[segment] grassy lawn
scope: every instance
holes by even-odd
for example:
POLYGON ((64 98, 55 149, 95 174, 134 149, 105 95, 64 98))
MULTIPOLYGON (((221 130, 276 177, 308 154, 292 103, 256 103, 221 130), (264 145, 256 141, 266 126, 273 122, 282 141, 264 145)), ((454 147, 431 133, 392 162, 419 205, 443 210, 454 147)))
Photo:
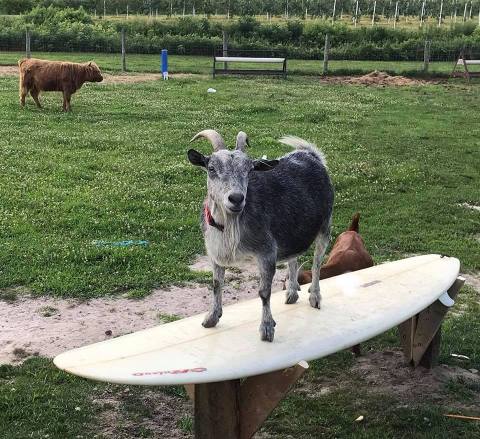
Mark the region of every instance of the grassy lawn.
MULTIPOLYGON (((419 75, 423 68, 423 62, 403 61, 356 61, 330 60, 329 65, 329 73, 334 74, 362 74, 377 70, 387 71, 392 74, 413 75, 419 75)), ((81 62, 95 60, 104 71, 121 71, 121 59, 120 54, 88 53, 35 52, 31 56, 43 59, 62 60, 81 62)), ((173 73, 192 73, 211 74, 213 62, 212 57, 169 55, 169 70, 173 73)), ((127 69, 132 72, 160 72, 160 55, 127 54, 127 69)), ((299 60, 293 59, 288 61, 288 73, 297 75, 321 75, 323 67, 323 60, 299 60)), ((453 67, 453 62, 432 62, 428 70, 432 75, 449 76, 453 67)), ((18 60, 25 56, 25 52, 0 52, 0 65, 7 65, 16 64, 18 60)))
MULTIPOLYGON (((480 205, 480 129, 478 123, 480 88, 476 85, 431 86, 408 88, 373 88, 320 84, 313 78, 268 79, 192 78, 134 84, 85 86, 72 100, 73 113, 62 114, 59 94, 44 94, 44 110, 37 110, 30 101, 23 112, 18 105, 17 78, 0 77, 0 293, 8 296, 14 286, 34 293, 81 298, 126 293, 139 298, 156 286, 200 278, 188 270, 188 263, 204 249, 197 219, 206 187, 203 173, 189 165, 185 155, 191 136, 205 127, 219 130, 231 145, 238 130, 245 130, 251 138, 251 156, 278 156, 288 151, 275 140, 285 134, 294 134, 316 142, 326 154, 335 188, 334 237, 344 229, 355 210, 362 213, 362 233, 376 263, 413 254, 434 252, 458 256, 465 272, 480 270, 480 222, 478 211, 460 205, 480 205), (119 246, 99 245, 98 241, 123 241, 128 240, 148 241, 145 245, 119 246), (216 95, 205 92, 211 85, 217 89, 216 95)), ((407 402, 394 392, 380 392, 353 368, 355 362, 347 352, 314 362, 300 388, 287 398, 265 425, 265 432, 277 438, 349 437, 436 438, 479 436, 479 423, 448 420, 442 414, 455 410, 478 416, 478 387, 470 382, 454 381, 443 387, 438 400, 427 394, 407 402), (366 423, 352 422, 360 413, 365 415, 366 423), (333 388, 328 394, 319 392, 325 383, 333 388), (308 399, 300 390, 308 389, 308 399)), ((114 437, 154 437, 153 430, 142 426, 145 419, 158 419, 141 389, 101 385, 63 374, 52 366, 49 360, 36 358, 19 367, 0 366, 0 438, 48 437, 53 438, 95 437, 102 416, 113 408, 105 401, 104 394, 122 395, 120 404, 131 424, 114 437)), ((461 353, 471 358, 461 366, 480 369, 480 309, 477 293, 468 288, 461 296, 461 314, 451 315, 445 327, 441 362, 455 364, 449 353, 461 353)), ((364 350, 382 351, 398 344, 392 331, 364 345, 364 350)), ((179 404, 185 404, 185 394, 176 388, 168 390, 179 404)), ((187 416, 176 426, 182 431, 191 431, 191 419, 187 416)), ((198 143, 199 150, 209 151, 209 145, 198 143)))

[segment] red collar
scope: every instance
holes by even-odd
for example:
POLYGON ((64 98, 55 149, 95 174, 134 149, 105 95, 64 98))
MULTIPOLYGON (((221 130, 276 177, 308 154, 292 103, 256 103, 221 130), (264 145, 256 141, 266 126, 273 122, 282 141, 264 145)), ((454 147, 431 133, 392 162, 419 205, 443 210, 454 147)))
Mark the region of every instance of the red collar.
POLYGON ((205 202, 204 205, 204 214, 205 220, 207 224, 218 229, 218 230, 223 232, 224 228, 224 226, 217 223, 215 221, 208 206, 207 202, 205 202))

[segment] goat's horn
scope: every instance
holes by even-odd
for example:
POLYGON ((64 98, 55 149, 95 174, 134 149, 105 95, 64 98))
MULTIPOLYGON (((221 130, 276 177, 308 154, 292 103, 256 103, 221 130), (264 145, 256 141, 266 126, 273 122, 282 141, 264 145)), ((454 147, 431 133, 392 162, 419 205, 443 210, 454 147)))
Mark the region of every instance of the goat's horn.
POLYGON ((236 143, 236 150, 245 151, 246 146, 250 146, 247 134, 245 132, 241 131, 237 134, 236 143))
POLYGON ((201 137, 205 138, 210 141, 213 147, 214 151, 218 151, 224 149, 226 149, 226 145, 225 142, 220 134, 214 130, 208 129, 200 132, 195 135, 191 140, 191 143, 201 137))

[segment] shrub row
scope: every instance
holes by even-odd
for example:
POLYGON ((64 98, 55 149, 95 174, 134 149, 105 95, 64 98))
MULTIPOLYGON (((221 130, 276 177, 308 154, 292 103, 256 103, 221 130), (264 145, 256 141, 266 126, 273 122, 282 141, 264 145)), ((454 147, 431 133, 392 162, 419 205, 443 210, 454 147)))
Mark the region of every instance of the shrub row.
POLYGON ((157 53, 163 48, 169 49, 171 53, 184 54, 210 55, 221 46, 223 29, 228 32, 230 48, 239 50, 268 49, 281 51, 291 58, 316 59, 323 57, 323 45, 326 32, 330 35, 332 59, 399 60, 417 60, 423 57, 423 47, 425 39, 432 39, 432 58, 450 60, 464 46, 480 47, 480 28, 476 28, 471 23, 447 28, 432 27, 421 30, 411 30, 376 27, 351 28, 345 25, 319 21, 313 22, 289 21, 285 23, 261 23, 250 17, 223 23, 189 17, 162 21, 157 20, 135 19, 121 21, 95 20, 82 9, 62 9, 38 7, 22 17, 0 17, 0 49, 18 49, 23 47, 25 28, 29 26, 32 33, 32 50, 61 51, 85 51, 116 52, 120 51, 120 29, 125 28, 127 35, 127 51, 139 53, 157 53))

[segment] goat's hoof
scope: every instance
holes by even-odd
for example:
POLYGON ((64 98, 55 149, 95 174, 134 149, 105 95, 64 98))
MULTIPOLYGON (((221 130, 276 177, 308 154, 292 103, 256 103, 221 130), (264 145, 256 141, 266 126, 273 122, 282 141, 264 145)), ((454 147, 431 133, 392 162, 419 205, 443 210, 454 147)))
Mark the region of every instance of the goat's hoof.
POLYGON ((274 338, 275 328, 274 330, 276 323, 272 320, 271 322, 263 323, 260 326, 260 332, 261 340, 263 341, 267 341, 272 342, 274 338))
POLYGON ((217 324, 221 316, 221 314, 213 313, 209 313, 205 318, 202 324, 203 327, 208 328, 215 327, 217 324))
POLYGON ((321 298, 320 295, 310 294, 309 298, 309 302, 312 307, 320 309, 321 298))
POLYGON ((296 303, 299 297, 300 296, 296 293, 298 292, 289 292, 287 295, 285 303, 288 304, 292 304, 296 303))

